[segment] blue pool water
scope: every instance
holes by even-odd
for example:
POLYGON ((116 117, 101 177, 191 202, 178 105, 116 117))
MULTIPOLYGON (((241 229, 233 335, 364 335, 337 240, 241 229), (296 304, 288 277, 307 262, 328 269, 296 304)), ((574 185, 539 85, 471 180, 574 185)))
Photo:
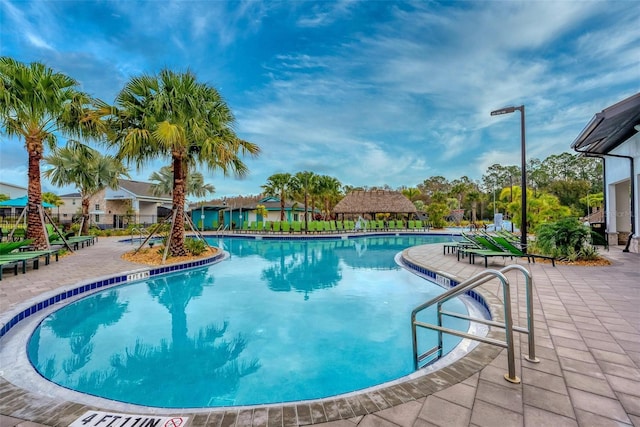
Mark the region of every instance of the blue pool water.
MULTIPOLYGON (((125 402, 158 407, 203 407, 262 404, 321 398, 362 389, 402 377, 413 372, 410 313, 415 306, 444 291, 439 287, 401 268, 394 261, 394 256, 406 247, 438 241, 450 241, 449 237, 425 236, 395 236, 351 239, 288 241, 229 239, 212 241, 232 254, 228 260, 213 266, 112 288, 84 298, 49 315, 34 332, 28 344, 28 358, 41 375, 62 386, 90 394, 125 402)), ((467 330, 467 321, 451 319, 445 325, 467 330)), ((462 301, 451 301, 448 310, 466 312, 462 301)), ((453 348, 459 340, 453 337, 445 337, 447 350, 453 348)), ((420 342, 430 338, 430 331, 421 331, 420 342)), ((426 312, 419 320, 430 321, 433 313, 426 312)))

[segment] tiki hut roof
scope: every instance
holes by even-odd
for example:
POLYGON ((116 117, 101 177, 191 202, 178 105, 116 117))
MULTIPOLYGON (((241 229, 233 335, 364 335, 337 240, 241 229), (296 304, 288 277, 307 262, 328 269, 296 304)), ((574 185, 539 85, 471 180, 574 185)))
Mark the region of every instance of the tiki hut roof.
POLYGON ((371 191, 354 191, 346 195, 334 208, 334 213, 350 214, 371 213, 415 213, 417 210, 413 203, 401 193, 396 191, 380 190, 373 190, 371 191))

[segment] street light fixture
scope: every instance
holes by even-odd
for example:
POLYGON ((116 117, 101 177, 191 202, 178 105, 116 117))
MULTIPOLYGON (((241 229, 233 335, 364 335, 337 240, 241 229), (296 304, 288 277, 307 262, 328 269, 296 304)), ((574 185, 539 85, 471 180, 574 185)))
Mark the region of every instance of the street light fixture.
POLYGON ((526 168, 526 154, 525 131, 525 105, 515 106, 505 107, 501 109, 495 110, 490 113, 493 116, 513 113, 516 111, 520 111, 521 115, 521 194, 521 237, 520 241, 522 249, 525 253, 527 250, 527 199, 526 168))

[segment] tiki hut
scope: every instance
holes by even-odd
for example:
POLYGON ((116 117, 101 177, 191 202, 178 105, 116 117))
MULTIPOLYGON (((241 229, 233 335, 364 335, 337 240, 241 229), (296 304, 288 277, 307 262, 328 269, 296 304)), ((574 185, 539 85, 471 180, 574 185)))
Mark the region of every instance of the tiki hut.
POLYGON ((410 216, 418 211, 413 203, 401 193, 396 191, 380 190, 373 190, 371 191, 354 191, 346 195, 335 207, 333 211, 336 215, 340 215, 352 218, 356 217, 360 215, 367 216, 371 219, 378 213, 388 213, 400 217, 405 215, 410 216))

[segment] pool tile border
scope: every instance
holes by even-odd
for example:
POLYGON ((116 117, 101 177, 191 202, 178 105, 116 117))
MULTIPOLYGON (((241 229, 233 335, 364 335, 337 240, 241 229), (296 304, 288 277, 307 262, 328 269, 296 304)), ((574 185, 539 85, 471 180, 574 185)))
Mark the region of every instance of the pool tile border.
POLYGON ((153 277, 174 272, 201 267, 219 262, 228 255, 222 252, 213 256, 199 260, 169 265, 161 267, 152 267, 140 269, 127 273, 103 278, 89 283, 73 285, 72 289, 65 289, 54 294, 38 302, 27 302, 27 307, 11 311, 4 316, 0 317, 0 339, 20 322, 30 317, 30 316, 55 304, 70 298, 90 292, 117 285, 134 282, 143 278, 153 277), (5 321, 2 317, 8 317, 5 321))

